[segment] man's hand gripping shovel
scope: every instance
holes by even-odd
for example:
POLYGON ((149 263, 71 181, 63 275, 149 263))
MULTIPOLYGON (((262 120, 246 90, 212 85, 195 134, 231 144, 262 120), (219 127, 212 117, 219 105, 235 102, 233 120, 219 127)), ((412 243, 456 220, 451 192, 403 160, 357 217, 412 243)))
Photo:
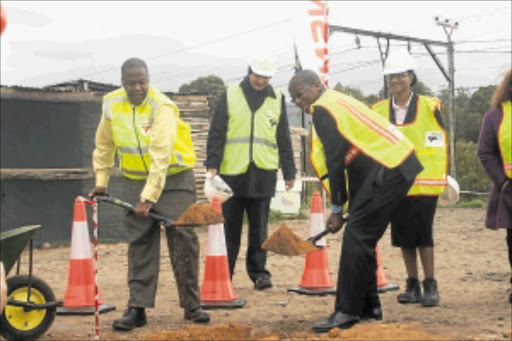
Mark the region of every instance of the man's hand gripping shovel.
MULTIPOLYGON (((181 215, 179 219, 175 221, 170 218, 163 216, 151 211, 148 212, 148 215, 158 221, 160 226, 168 227, 171 226, 205 226, 223 223, 224 219, 221 214, 213 209, 209 205, 203 204, 193 204, 187 208, 187 210, 181 215)), ((118 206, 130 211, 134 212, 135 206, 129 203, 107 195, 94 195, 93 198, 100 202, 104 202, 118 206)))
POLYGON ((346 214, 341 217, 341 225, 335 226, 328 220, 326 229, 304 241, 294 233, 285 225, 281 225, 279 229, 274 232, 262 245, 262 248, 275 253, 290 256, 294 256, 304 254, 308 252, 315 251, 319 248, 315 243, 327 234, 339 232, 348 218, 348 214, 346 214))

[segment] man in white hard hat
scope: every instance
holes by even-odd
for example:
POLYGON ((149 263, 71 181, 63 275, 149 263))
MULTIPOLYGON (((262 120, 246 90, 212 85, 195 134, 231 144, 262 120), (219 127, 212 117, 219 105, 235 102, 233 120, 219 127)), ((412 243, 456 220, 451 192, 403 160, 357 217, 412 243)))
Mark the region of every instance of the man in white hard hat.
POLYGON ((436 98, 415 93, 411 88, 416 84, 417 78, 415 73, 416 65, 412 57, 406 49, 391 52, 385 63, 383 72, 386 77, 392 97, 373 104, 372 108, 391 122, 415 145, 417 155, 424 168, 422 172, 418 174, 412 187, 391 220, 391 235, 392 245, 401 248, 407 274, 406 290, 397 297, 399 303, 419 303, 423 306, 436 306, 439 301, 437 282, 434 276, 434 255, 433 224, 438 198, 445 190, 447 183, 448 155, 447 150, 447 134, 443 126, 441 117, 442 103, 436 98), (421 260, 424 276, 422 293, 418 277, 417 252, 421 260))
POLYGON ((277 171, 281 167, 287 191, 293 187, 296 172, 295 168, 284 95, 268 83, 276 70, 275 62, 269 58, 255 58, 249 63, 248 74, 239 85, 229 86, 218 102, 210 127, 207 144, 207 155, 205 166, 212 177, 219 173, 235 194, 222 204, 230 275, 233 275, 240 248, 244 211, 249 219, 248 244, 246 259, 246 270, 256 290, 263 290, 272 287, 271 274, 266 268, 266 252, 260 246, 267 237, 267 225, 271 199, 275 194, 277 171))

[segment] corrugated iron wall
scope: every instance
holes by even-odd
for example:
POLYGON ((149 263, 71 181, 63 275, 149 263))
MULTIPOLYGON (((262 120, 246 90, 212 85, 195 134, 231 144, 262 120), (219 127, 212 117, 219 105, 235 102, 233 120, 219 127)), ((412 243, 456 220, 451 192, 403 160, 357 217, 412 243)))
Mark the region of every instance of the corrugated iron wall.
MULTIPOLYGON (((56 243, 69 242, 71 237, 73 203, 76 196, 86 196, 88 191, 94 186, 94 178, 91 167, 91 158, 94 147, 94 137, 101 113, 102 94, 54 91, 34 89, 0 87, 0 99, 1 196, 0 227, 2 231, 29 224, 41 224, 42 228, 35 235, 36 246, 45 242, 56 243)), ((204 201, 203 187, 205 170, 203 164, 205 159, 206 139, 209 126, 209 109, 206 95, 183 95, 169 94, 181 110, 182 118, 191 125, 193 139, 198 157, 195 171, 196 177, 198 200, 204 201)), ((123 211, 115 206, 101 205, 99 209, 100 239, 124 240, 121 223, 123 211)), ((119 184, 120 178, 114 175, 109 186, 111 192, 123 199, 123 189, 119 184)))

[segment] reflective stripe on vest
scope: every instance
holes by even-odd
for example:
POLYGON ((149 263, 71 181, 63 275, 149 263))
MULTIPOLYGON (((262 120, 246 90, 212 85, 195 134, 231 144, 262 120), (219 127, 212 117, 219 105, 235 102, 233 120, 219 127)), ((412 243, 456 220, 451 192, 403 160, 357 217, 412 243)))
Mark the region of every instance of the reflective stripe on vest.
POLYGON ((177 119, 177 132, 174 139, 173 150, 169 162, 169 168, 167 174, 175 174, 193 168, 196 158, 193 144, 191 139, 190 126, 179 118, 179 109, 169 98, 154 88, 150 87, 145 101, 140 105, 135 107, 130 103, 124 88, 116 90, 104 96, 103 103, 103 112, 107 120, 111 121, 113 139, 117 149, 120 170, 124 176, 134 180, 146 180, 151 166, 151 161, 148 153, 150 140, 150 133, 156 111, 163 105, 172 107, 177 119))
POLYGON ((323 145, 317 134, 313 124, 311 126, 311 132, 310 161, 311 165, 317 176, 319 178, 323 188, 330 197, 331 192, 330 185, 326 163, 323 145))
POLYGON ((261 107, 253 115, 250 109, 242 89, 240 86, 232 86, 227 89, 227 101, 229 121, 228 126, 220 171, 221 174, 232 175, 236 175, 241 174, 247 171, 250 161, 254 161, 255 165, 259 168, 267 170, 276 170, 279 165, 279 157, 276 137, 277 127, 280 118, 282 97, 279 91, 275 89, 276 98, 267 96, 261 107))
MULTIPOLYGON (((327 110, 336 122, 338 130, 355 148, 350 148, 345 156, 345 161, 347 165, 361 152, 388 168, 394 168, 401 164, 414 150, 412 143, 406 138, 388 121, 373 111, 360 101, 333 90, 327 90, 312 106, 313 116, 315 106, 320 106, 327 110)), ((311 163, 320 178, 328 173, 322 143, 316 133, 312 133, 311 154, 311 163)), ((330 194, 330 189, 324 180, 324 187, 330 194)))
POLYGON ((498 137, 498 141, 502 160, 503 168, 505 175, 510 179, 512 179, 512 101, 506 101, 501 104, 502 112, 502 118, 499 129, 498 137))
MULTIPOLYGON (((447 146, 447 136, 446 132, 438 123, 434 114, 436 110, 441 110, 441 102, 437 99, 432 97, 419 95, 421 96, 417 96, 416 115, 414 122, 396 126, 414 145, 416 149, 416 155, 424 167, 423 171, 418 174, 413 185, 408 193, 409 196, 420 195, 439 195, 443 193, 447 184, 447 169, 448 165, 447 146)), ((386 99, 378 102, 371 107, 386 119, 390 119, 390 100, 386 99)))

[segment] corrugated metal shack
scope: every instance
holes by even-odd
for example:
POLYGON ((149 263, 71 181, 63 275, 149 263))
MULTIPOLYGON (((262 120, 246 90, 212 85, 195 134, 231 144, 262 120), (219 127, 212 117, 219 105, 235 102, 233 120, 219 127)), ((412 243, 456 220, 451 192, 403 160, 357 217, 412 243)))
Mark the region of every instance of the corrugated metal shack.
MULTIPOLYGON (((77 196, 85 196, 95 183, 91 164, 91 157, 94 146, 94 135, 100 118, 102 96, 119 86, 82 80, 64 83, 42 88, 0 87, 0 100, 1 194, 0 227, 1 231, 29 224, 41 224, 42 228, 35 235, 35 246, 48 242, 54 244, 69 242, 71 237, 73 203, 77 196)), ((206 142, 209 126, 209 108, 206 94, 188 94, 166 93, 179 106, 183 120, 191 125, 193 139, 198 159, 195 170, 198 201, 205 201, 203 188, 205 173, 206 142)), ((124 240, 121 226, 122 209, 104 204, 99 207, 100 240, 124 240)), ((292 133, 297 168, 302 168, 301 138, 299 133, 292 133)), ((115 171, 109 186, 110 194, 123 199, 123 190, 119 184, 119 174, 115 171)))

